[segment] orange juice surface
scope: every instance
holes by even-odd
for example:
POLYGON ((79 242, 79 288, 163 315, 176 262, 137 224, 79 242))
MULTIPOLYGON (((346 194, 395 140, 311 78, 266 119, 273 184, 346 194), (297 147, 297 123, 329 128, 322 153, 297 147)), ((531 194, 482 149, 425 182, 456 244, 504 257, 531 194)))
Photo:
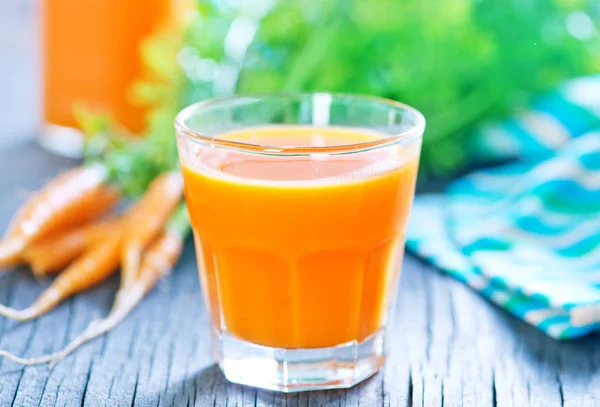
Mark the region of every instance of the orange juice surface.
MULTIPOLYGON (((357 340, 361 341, 378 331, 384 323, 390 296, 395 292, 404 239, 404 229, 414 192, 418 156, 397 145, 364 152, 337 156, 318 154, 307 156, 272 157, 238 152, 221 148, 200 148, 182 161, 187 202, 194 231, 202 288, 216 329, 260 345, 285 348, 310 348, 334 346, 357 340)), ((224 139, 274 146, 319 146, 351 144, 379 139, 381 135, 367 131, 301 126, 254 128, 219 136, 224 139)))

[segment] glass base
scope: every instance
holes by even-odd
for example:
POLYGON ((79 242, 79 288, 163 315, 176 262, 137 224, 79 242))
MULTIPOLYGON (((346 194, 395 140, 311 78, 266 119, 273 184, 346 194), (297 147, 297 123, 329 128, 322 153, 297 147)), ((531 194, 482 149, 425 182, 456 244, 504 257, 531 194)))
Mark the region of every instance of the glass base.
POLYGON ((276 391, 287 392, 349 388, 377 373, 384 363, 384 331, 380 330, 362 342, 351 342, 333 347, 309 349, 289 349, 266 347, 241 340, 227 333, 220 333, 213 331, 213 354, 220 368, 228 380, 235 383, 276 391))
POLYGON ((72 158, 79 158, 82 156, 84 144, 84 136, 81 131, 75 128, 47 123, 42 126, 41 133, 38 138, 38 143, 47 150, 59 155, 72 158))

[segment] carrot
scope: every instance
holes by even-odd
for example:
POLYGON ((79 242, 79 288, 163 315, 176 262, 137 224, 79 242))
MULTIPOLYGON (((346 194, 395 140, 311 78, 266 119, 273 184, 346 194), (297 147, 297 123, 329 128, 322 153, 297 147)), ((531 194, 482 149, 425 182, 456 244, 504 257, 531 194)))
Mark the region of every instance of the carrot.
POLYGON ((77 225, 94 218, 111 208, 117 203, 119 196, 117 190, 103 184, 109 175, 107 169, 99 164, 74 168, 58 176, 30 198, 18 212, 12 221, 7 233, 0 243, 0 267, 7 267, 20 263, 22 253, 25 247, 36 239, 55 231, 77 225))
POLYGON ((0 304, 0 315, 19 321, 24 321, 36 318, 46 313, 58 305, 63 300, 74 294, 85 290, 101 282, 117 270, 120 258, 120 245, 123 234, 121 230, 123 225, 115 225, 113 231, 100 241, 91 247, 89 251, 85 253, 64 270, 30 307, 22 310, 17 310, 0 304))
POLYGON ((26 247, 22 255, 23 260, 30 265, 36 277, 40 277, 60 271, 75 259, 94 243, 102 239, 106 234, 110 232, 115 221, 116 220, 102 220, 64 232, 54 233, 41 239, 26 247))
POLYGON ((120 288, 125 288, 132 284, 137 276, 143 251, 148 244, 158 235, 171 214, 180 201, 183 193, 183 182, 179 172, 168 172, 160 175, 150 184, 149 188, 137 204, 140 208, 134 216, 130 217, 127 223, 121 254, 122 258, 121 262, 122 272, 120 288))
POLYGON ((144 255, 138 278, 129 287, 119 290, 113 308, 106 318, 91 322, 86 329, 65 348, 52 354, 34 358, 22 358, 0 349, 0 355, 22 364, 38 364, 51 362, 53 364, 63 359, 80 346, 86 342, 106 333, 112 329, 128 315, 141 301, 146 293, 150 291, 159 279, 163 278, 169 274, 180 256, 185 238, 189 230, 189 223, 186 206, 182 204, 171 217, 167 225, 162 233, 149 248, 144 255))

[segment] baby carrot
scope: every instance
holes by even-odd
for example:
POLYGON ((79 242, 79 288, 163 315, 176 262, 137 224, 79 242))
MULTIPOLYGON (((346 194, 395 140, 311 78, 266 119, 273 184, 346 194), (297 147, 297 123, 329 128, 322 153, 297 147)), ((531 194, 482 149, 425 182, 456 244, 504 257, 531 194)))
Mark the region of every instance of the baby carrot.
POLYGON ((49 233, 82 223, 96 217, 111 208, 117 203, 119 196, 116 190, 104 185, 108 175, 106 169, 100 165, 78 167, 67 171, 57 177, 30 198, 18 212, 12 222, 6 235, 0 242, 0 267, 7 267, 20 262, 22 252, 26 245, 39 238, 49 233))
POLYGON ((63 359, 83 344, 111 330, 128 315, 143 298, 145 294, 151 290, 159 279, 169 274, 180 256, 185 238, 190 229, 186 206, 182 203, 172 216, 163 232, 149 248, 143 258, 139 276, 129 287, 120 290, 116 297, 115 303, 110 313, 106 318, 94 321, 75 339, 65 348, 50 355, 33 358, 22 358, 0 349, 0 355, 22 364, 55 363, 63 359))
POLYGON ((100 240, 111 230, 115 220, 102 220, 61 233, 53 233, 37 241, 26 247, 22 255, 23 260, 31 266, 35 276, 40 277, 60 271, 75 259, 95 242, 100 240))
POLYGON ((183 193, 183 182, 179 172, 168 172, 158 176, 151 184, 148 190, 136 204, 139 208, 134 215, 128 219, 121 252, 121 288, 127 287, 134 282, 137 277, 142 254, 145 248, 160 232, 168 218, 180 201, 183 193))
POLYGON ((0 315, 19 321, 24 321, 36 318, 46 313, 58 305, 61 301, 78 292, 84 291, 105 279, 118 269, 120 257, 120 243, 123 235, 121 226, 116 225, 113 231, 100 241, 91 247, 89 251, 85 253, 64 270, 30 307, 22 310, 17 310, 0 304, 0 315))
MULTIPOLYGON (((182 202, 179 207, 172 213, 167 224, 163 227, 163 231, 150 247, 144 255, 140 270, 138 276, 133 285, 133 287, 141 288, 144 293, 149 292, 154 286, 158 280, 165 277, 171 272, 181 253, 185 239, 190 230, 190 226, 186 204, 182 202)), ((120 293, 117 297, 116 307, 121 302, 129 302, 125 299, 128 295, 120 293)))

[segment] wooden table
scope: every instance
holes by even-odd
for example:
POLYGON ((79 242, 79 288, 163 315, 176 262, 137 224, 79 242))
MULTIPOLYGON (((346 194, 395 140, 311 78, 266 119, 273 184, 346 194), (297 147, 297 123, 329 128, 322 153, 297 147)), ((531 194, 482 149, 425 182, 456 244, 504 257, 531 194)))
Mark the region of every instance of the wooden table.
MULTIPOLYGON (((192 244, 188 244, 174 274, 155 289, 131 315, 111 333, 88 344, 52 369, 42 366, 24 368, 8 360, 0 360, 0 406, 130 406, 322 406, 460 406, 600 406, 600 340, 595 336, 566 343, 556 342, 492 305, 455 280, 409 256, 404 264, 389 357, 383 372, 352 389, 284 395, 261 391, 228 383, 210 358, 207 314, 202 303, 192 244)), ((108 312, 119 279, 115 277, 100 286, 66 302, 54 311, 35 321, 21 324, 0 318, 0 348, 25 356, 45 354, 59 349, 76 336, 92 319, 101 317, 108 312)), ((0 227, 4 228, 10 216, 31 191, 74 162, 44 152, 30 141, 0 149, 0 227)), ((19 308, 29 305, 48 283, 37 283, 26 268, 0 276, 0 303, 19 308)))

